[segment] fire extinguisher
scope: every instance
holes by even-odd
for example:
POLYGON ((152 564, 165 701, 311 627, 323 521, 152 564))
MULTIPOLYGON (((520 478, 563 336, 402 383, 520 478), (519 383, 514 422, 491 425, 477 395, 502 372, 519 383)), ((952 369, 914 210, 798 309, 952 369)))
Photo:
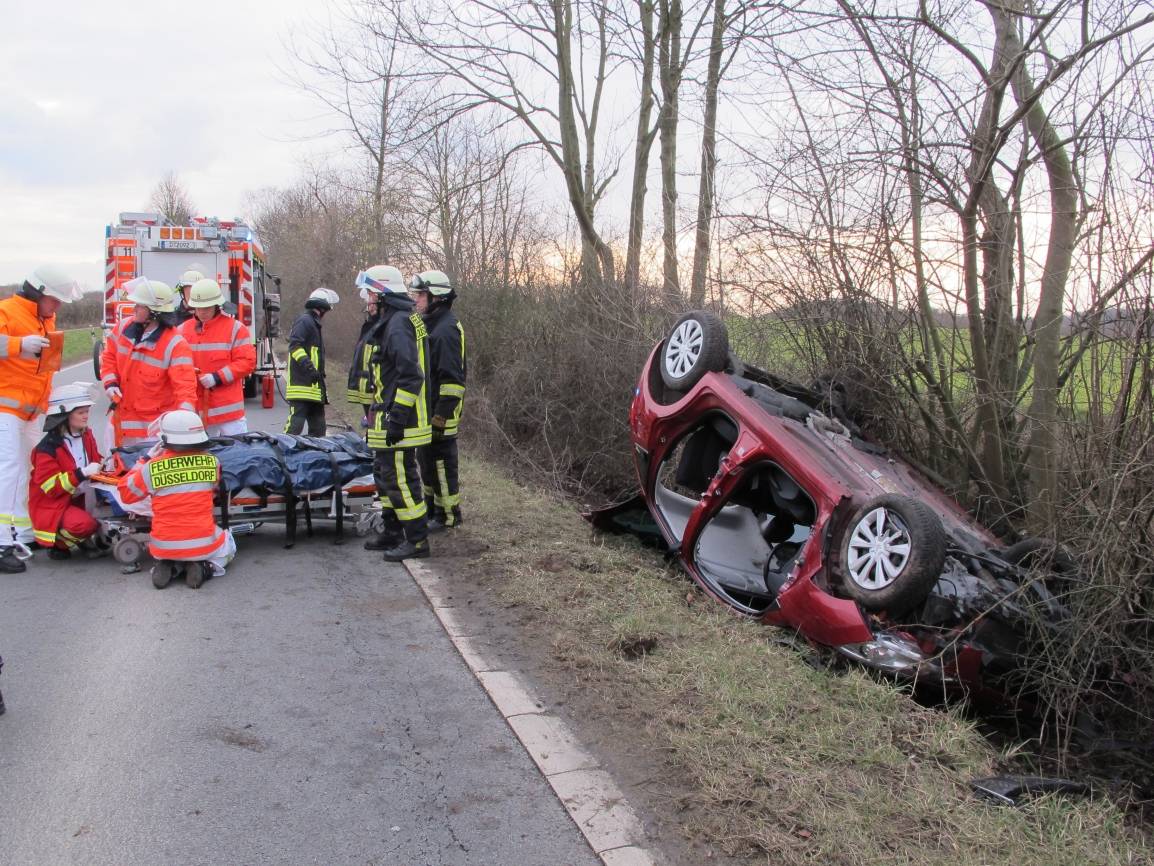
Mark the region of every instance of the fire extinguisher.
POLYGON ((268 409, 273 408, 275 396, 275 384, 273 375, 264 375, 261 381, 262 394, 261 404, 263 408, 268 409))

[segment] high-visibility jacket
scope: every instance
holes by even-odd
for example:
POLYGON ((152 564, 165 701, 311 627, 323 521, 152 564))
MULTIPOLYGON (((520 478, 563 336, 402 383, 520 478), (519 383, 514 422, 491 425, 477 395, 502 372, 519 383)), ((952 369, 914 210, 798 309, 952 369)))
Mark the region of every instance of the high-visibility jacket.
POLYGON ((118 489, 123 501, 129 504, 151 497, 153 515, 150 533, 150 552, 156 560, 202 561, 222 551, 228 537, 215 523, 213 499, 220 473, 219 463, 213 455, 203 452, 180 452, 167 447, 156 457, 140 461, 119 481, 118 489))
POLYGON ((373 377, 373 359, 376 349, 376 345, 372 338, 374 330, 380 323, 378 318, 374 316, 363 324, 354 352, 349 374, 347 396, 348 402, 367 407, 373 403, 375 388, 373 377))
POLYGON ((450 437, 457 435, 462 412, 467 370, 465 331, 448 304, 438 304, 424 317, 429 336, 429 348, 430 352, 428 394, 431 405, 431 415, 444 419, 443 436, 450 437))
POLYGON ((163 413, 178 409, 198 410, 197 381, 192 353, 187 342, 175 329, 163 324, 142 339, 143 326, 127 319, 119 325, 105 345, 101 361, 102 383, 105 388, 115 386, 121 389, 122 397, 116 408, 117 445, 127 439, 147 438, 149 425, 163 413))
POLYGON ((320 317, 314 310, 307 310, 295 320, 289 336, 289 360, 285 396, 287 400, 294 400, 327 403, 327 393, 325 379, 325 352, 320 317))
POLYGON ((206 425, 217 425, 245 418, 245 411, 243 387, 245 378, 252 373, 256 365, 255 348, 248 328, 231 316, 219 313, 205 324, 194 318, 185 321, 179 328, 179 333, 190 345, 197 375, 212 374, 218 383, 213 387, 206 390, 203 407, 206 425))
POLYGON ((380 326, 373 332, 376 345, 373 367, 375 390, 367 439, 371 449, 401 449, 428 445, 431 441, 427 396, 428 336, 425 324, 409 299, 395 296, 382 296, 380 304, 380 326), (386 431, 389 419, 399 419, 404 426, 403 439, 390 445, 386 444, 386 431))
MULTIPOLYGON (((66 510, 73 502, 77 489, 84 479, 59 427, 44 436, 32 453, 32 469, 29 485, 29 515, 37 542, 50 547, 54 545, 66 510)), ((94 437, 90 430, 85 430, 82 440, 86 463, 98 462, 102 459, 94 437)))
POLYGON ((28 420, 46 409, 53 376, 52 371, 38 372, 39 358, 24 359, 19 357, 22 337, 35 334, 45 336, 55 328, 55 315, 42 319, 38 315, 36 302, 18 294, 0 301, 0 411, 28 420))

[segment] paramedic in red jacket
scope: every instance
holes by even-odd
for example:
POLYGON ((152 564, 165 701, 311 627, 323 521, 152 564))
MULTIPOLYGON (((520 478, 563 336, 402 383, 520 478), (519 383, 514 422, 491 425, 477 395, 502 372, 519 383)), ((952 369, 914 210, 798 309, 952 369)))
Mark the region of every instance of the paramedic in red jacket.
POLYGON ((161 282, 140 277, 124 284, 129 300, 137 304, 133 316, 121 322, 105 345, 101 361, 102 383, 115 407, 116 444, 149 438, 149 426, 165 412, 177 409, 197 410, 197 382, 192 354, 187 343, 176 331, 173 289, 161 282))
POLYGON ((244 381, 256 367, 255 347, 249 329, 233 317, 221 312, 225 297, 217 280, 203 278, 191 286, 187 303, 194 316, 179 327, 180 335, 190 344, 200 387, 205 391, 200 407, 204 417, 208 436, 237 435, 247 432, 244 398, 244 381))
POLYGON ((161 589, 171 577, 170 563, 205 562, 211 563, 213 576, 222 575, 236 548, 231 534, 215 525, 214 496, 220 472, 218 460, 206 450, 207 436, 202 419, 193 411, 177 410, 165 414, 159 420, 160 442, 119 481, 118 490, 123 502, 129 504, 151 498, 152 510, 150 553, 159 562, 153 572, 153 584, 161 589))
POLYGON ((41 547, 49 548, 49 559, 68 559, 78 547, 97 554, 102 548, 93 539, 100 525, 83 507, 82 483, 100 470, 102 459, 88 424, 90 408, 94 402, 85 385, 69 384, 52 390, 44 422, 46 434, 33 451, 31 480, 29 486, 29 511, 36 540, 41 547))

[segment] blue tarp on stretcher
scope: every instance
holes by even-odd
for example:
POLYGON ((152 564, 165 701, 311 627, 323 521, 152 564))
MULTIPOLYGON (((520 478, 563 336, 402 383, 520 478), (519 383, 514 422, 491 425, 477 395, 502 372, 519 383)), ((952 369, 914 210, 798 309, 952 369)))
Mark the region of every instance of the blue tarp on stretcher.
MULTIPOLYGON (((234 437, 220 437, 210 440, 208 451, 217 457, 221 464, 223 484, 230 494, 246 488, 269 493, 279 493, 287 490, 286 477, 291 480, 291 489, 293 493, 317 492, 372 473, 372 454, 364 440, 349 432, 325 437, 313 437, 253 432, 234 437)), ((127 446, 118 450, 127 468, 131 468, 152 446, 127 446)))

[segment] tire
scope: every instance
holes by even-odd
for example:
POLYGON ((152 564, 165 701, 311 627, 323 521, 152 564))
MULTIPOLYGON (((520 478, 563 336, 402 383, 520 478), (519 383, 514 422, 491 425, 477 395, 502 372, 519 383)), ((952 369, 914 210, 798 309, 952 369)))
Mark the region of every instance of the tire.
POLYGON ((98 341, 93 345, 92 354, 93 367, 96 380, 99 382, 101 375, 101 358, 103 347, 103 341, 98 341))
POLYGON ((658 361, 663 382, 670 389, 683 392, 690 390, 707 372, 720 372, 725 370, 729 357, 728 336, 724 323, 714 314, 701 310, 689 312, 680 318, 663 344, 658 361))
POLYGON ((171 562, 165 561, 159 561, 154 566, 151 572, 153 586, 157 589, 164 589, 172 580, 174 572, 174 566, 171 562))
POLYGON ((255 374, 249 376, 244 380, 243 389, 243 399, 252 399, 258 396, 260 379, 255 374))
POLYGON ((931 508, 918 500, 896 495, 885 495, 873 499, 857 511, 848 523, 841 546, 841 567, 844 589, 849 596, 870 611, 886 611, 893 615, 902 615, 922 603, 941 575, 946 556, 947 538, 940 519, 931 508))
POLYGON ((112 554, 115 560, 124 565, 132 565, 139 561, 143 553, 143 547, 139 541, 129 536, 122 536, 115 541, 112 546, 112 554))
POLYGON ((1085 583, 1085 578, 1073 557, 1057 543, 1036 537, 1028 537, 1006 548, 1002 553, 1002 558, 1011 564, 1028 571, 1041 570, 1046 572, 1045 582, 1049 590, 1056 595, 1060 595, 1085 583))
POLYGON ((208 577, 210 568, 208 562, 191 562, 186 565, 185 577, 187 586, 192 589, 197 589, 201 588, 208 577))

